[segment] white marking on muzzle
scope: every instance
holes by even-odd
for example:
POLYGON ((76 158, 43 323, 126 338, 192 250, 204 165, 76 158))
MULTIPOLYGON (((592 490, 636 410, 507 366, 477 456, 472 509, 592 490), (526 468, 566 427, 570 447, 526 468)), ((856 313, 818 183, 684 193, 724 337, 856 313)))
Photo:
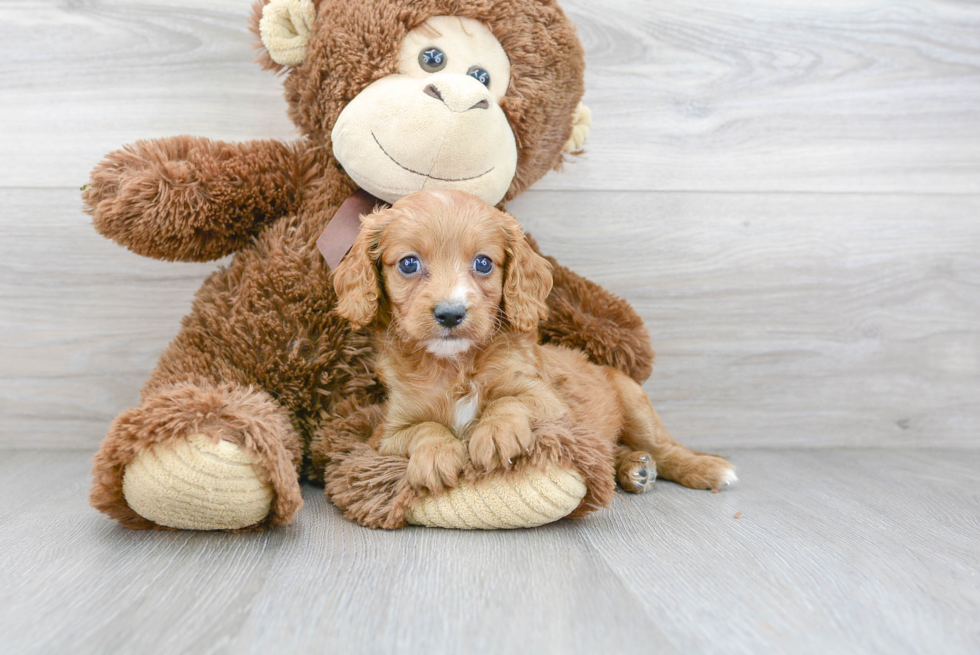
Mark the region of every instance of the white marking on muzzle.
POLYGON ((458 284, 453 291, 451 296, 451 300, 458 302, 468 309, 471 305, 468 301, 470 290, 466 284, 458 284))

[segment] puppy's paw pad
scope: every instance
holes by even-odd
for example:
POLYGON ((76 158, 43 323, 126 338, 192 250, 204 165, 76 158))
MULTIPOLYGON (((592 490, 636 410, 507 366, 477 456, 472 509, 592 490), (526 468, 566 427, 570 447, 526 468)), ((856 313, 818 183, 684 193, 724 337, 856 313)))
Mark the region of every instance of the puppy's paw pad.
POLYGON ((656 464, 648 453, 636 451, 630 454, 618 467, 617 480, 623 489, 631 493, 643 493, 651 489, 657 477, 656 464))

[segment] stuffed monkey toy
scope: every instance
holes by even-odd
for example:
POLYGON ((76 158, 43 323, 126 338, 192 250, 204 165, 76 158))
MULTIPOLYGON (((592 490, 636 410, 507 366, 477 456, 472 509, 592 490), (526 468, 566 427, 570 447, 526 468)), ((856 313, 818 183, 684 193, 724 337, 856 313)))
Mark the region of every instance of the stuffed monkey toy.
MULTIPOLYGON (((111 153, 95 168, 83 199, 98 231, 136 253, 168 261, 208 261, 234 254, 232 260, 205 281, 182 325, 142 391, 140 404, 116 417, 94 460, 91 504, 129 528, 252 530, 291 522, 302 505, 300 480, 325 482, 327 495, 350 518, 370 527, 397 528, 409 523, 455 527, 525 527, 583 514, 610 501, 615 485, 611 454, 589 444, 559 438, 501 471, 467 471, 460 485, 437 496, 414 490, 405 481, 406 458, 382 456, 366 443, 381 416, 384 391, 374 375, 374 354, 366 333, 353 331, 336 313, 330 271, 354 241, 360 215, 420 189, 457 189, 501 207, 582 147, 591 119, 582 103, 584 59, 575 28, 553 0, 259 0, 250 26, 261 42, 260 64, 283 74, 289 114, 303 137, 292 143, 264 140, 233 144, 184 135, 138 142, 111 153)), ((651 373, 653 354, 643 322, 625 302, 552 261, 556 278, 541 339, 582 349, 597 363, 614 366, 641 382, 651 373)))

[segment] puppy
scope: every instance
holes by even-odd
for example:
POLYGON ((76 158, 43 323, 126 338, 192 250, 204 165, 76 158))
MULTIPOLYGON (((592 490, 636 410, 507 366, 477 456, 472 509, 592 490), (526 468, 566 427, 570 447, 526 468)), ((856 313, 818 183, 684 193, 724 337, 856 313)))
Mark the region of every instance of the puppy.
POLYGON ((538 325, 547 315, 546 299, 553 285, 549 262, 533 251, 513 217, 468 194, 451 191, 422 191, 402 198, 391 207, 366 216, 352 249, 332 275, 338 297, 337 312, 357 330, 372 323, 377 329, 378 375, 388 392, 385 422, 372 442, 382 454, 408 457, 407 477, 413 487, 435 493, 458 484, 467 455, 478 470, 510 469, 515 459, 534 451, 537 427, 564 418, 614 444, 616 479, 626 491, 641 493, 648 490, 658 475, 692 488, 715 488, 735 481, 734 467, 721 457, 691 451, 670 438, 640 385, 616 369, 591 364, 583 353, 563 347, 538 344, 538 325))

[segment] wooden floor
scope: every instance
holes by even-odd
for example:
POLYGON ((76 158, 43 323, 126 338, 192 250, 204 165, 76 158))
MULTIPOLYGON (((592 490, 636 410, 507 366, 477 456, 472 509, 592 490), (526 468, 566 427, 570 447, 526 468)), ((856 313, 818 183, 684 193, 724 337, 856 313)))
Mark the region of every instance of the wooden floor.
POLYGON ((646 496, 615 499, 612 507, 578 523, 566 521, 533 530, 481 533, 415 528, 394 532, 371 531, 346 522, 315 487, 305 488, 306 504, 294 526, 269 532, 248 534, 128 531, 96 513, 85 504, 89 463, 85 451, 6 451, 0 457, 0 653, 276 653, 803 653, 974 654, 980 651, 980 497, 976 485, 980 451, 860 450, 741 450, 729 452, 744 482, 719 494, 692 491, 661 481, 646 496))

